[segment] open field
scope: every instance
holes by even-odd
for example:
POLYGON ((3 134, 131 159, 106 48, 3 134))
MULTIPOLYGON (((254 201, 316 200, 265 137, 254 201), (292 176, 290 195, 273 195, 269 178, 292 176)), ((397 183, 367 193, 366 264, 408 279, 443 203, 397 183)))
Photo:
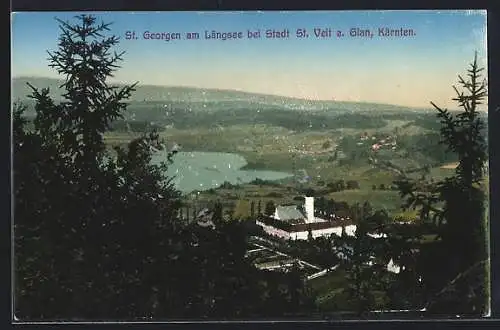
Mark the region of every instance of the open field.
POLYGON ((384 209, 391 213, 400 212, 401 208, 402 201, 397 191, 384 191, 378 190, 374 191, 370 190, 346 190, 344 191, 331 193, 327 196, 335 200, 345 201, 349 204, 359 203, 362 204, 366 201, 369 201, 373 208, 378 209, 384 209))

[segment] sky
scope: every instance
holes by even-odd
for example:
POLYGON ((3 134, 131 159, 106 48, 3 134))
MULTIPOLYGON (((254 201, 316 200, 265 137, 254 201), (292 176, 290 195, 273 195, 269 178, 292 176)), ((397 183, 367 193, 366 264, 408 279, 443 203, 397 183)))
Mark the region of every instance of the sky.
MULTIPOLYGON (((99 22, 112 23, 110 33, 121 38, 116 50, 125 51, 124 60, 114 79, 119 82, 175 86, 227 89, 312 99, 386 103, 416 107, 428 107, 430 100, 444 107, 455 107, 453 85, 457 84, 457 75, 465 73, 477 50, 480 66, 487 67, 486 30, 486 11, 364 11, 256 12, 93 12, 99 22), (243 38, 230 40, 205 39, 205 31, 242 32, 243 38), (393 29, 412 29, 416 35, 407 37, 379 37, 378 30, 386 27, 393 29), (144 32, 163 33, 180 33, 182 40, 153 40, 144 38, 144 32), (267 39, 264 34, 267 29, 289 30, 289 38, 267 39), (352 28, 373 31, 373 38, 349 36, 352 28), (314 28, 333 30, 332 38, 316 38, 314 28), (296 38, 296 29, 306 29, 309 38, 296 38), (197 32, 201 37, 197 40, 186 40, 186 34, 190 32, 197 32), (247 38, 248 30, 261 32, 261 38, 247 38), (135 32, 136 39, 126 39, 127 31, 135 32), (337 37, 335 31, 342 31, 343 37, 337 37)), ((25 12, 12 14, 12 77, 35 76, 61 78, 54 69, 48 67, 48 51, 57 51, 60 32, 56 18, 75 22, 76 12, 25 12)))

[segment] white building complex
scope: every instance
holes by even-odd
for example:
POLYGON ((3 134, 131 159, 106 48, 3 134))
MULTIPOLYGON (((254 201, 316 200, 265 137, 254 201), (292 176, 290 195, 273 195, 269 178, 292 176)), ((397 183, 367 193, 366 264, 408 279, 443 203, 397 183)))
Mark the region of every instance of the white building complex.
POLYGON ((329 236, 333 234, 340 236, 344 230, 347 235, 354 236, 357 226, 353 224, 349 216, 331 214, 328 220, 315 216, 314 201, 314 197, 305 197, 305 201, 303 211, 295 205, 277 206, 275 212, 271 217, 262 217, 257 221, 257 225, 261 226, 266 233, 286 239, 299 240, 308 240, 309 230, 314 238, 322 236, 329 236))
MULTIPOLYGON (((350 217, 344 214, 334 214, 328 215, 328 220, 315 216, 314 201, 314 197, 305 197, 303 211, 295 205, 276 206, 275 212, 272 216, 259 218, 256 223, 268 234, 286 239, 297 240, 308 240, 309 230, 314 238, 322 236, 329 236, 333 234, 341 236, 343 231, 349 236, 355 236, 356 226, 352 221, 350 217)), ((401 269, 391 259, 387 265, 387 270, 393 273, 399 273, 401 269)), ((387 237, 387 234, 367 234, 374 238, 378 238, 387 237)))

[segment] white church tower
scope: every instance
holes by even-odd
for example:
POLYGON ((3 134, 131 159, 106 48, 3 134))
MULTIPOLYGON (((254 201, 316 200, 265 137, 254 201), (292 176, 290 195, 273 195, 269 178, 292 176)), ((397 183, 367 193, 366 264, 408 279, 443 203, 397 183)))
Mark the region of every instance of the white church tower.
POLYGON ((305 197, 305 207, 306 223, 311 223, 315 222, 314 211, 314 197, 305 197))

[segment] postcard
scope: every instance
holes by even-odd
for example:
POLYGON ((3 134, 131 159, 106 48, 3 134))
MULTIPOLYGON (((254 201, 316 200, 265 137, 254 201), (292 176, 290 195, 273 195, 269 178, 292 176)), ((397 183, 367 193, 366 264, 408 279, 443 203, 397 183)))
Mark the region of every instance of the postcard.
POLYGON ((489 316, 490 301, 488 210, 489 180, 487 142, 488 101, 486 31, 486 10, 444 11, 120 12, 25 12, 12 14, 13 319, 17 322, 39 322, 276 320, 473 318, 489 316))

